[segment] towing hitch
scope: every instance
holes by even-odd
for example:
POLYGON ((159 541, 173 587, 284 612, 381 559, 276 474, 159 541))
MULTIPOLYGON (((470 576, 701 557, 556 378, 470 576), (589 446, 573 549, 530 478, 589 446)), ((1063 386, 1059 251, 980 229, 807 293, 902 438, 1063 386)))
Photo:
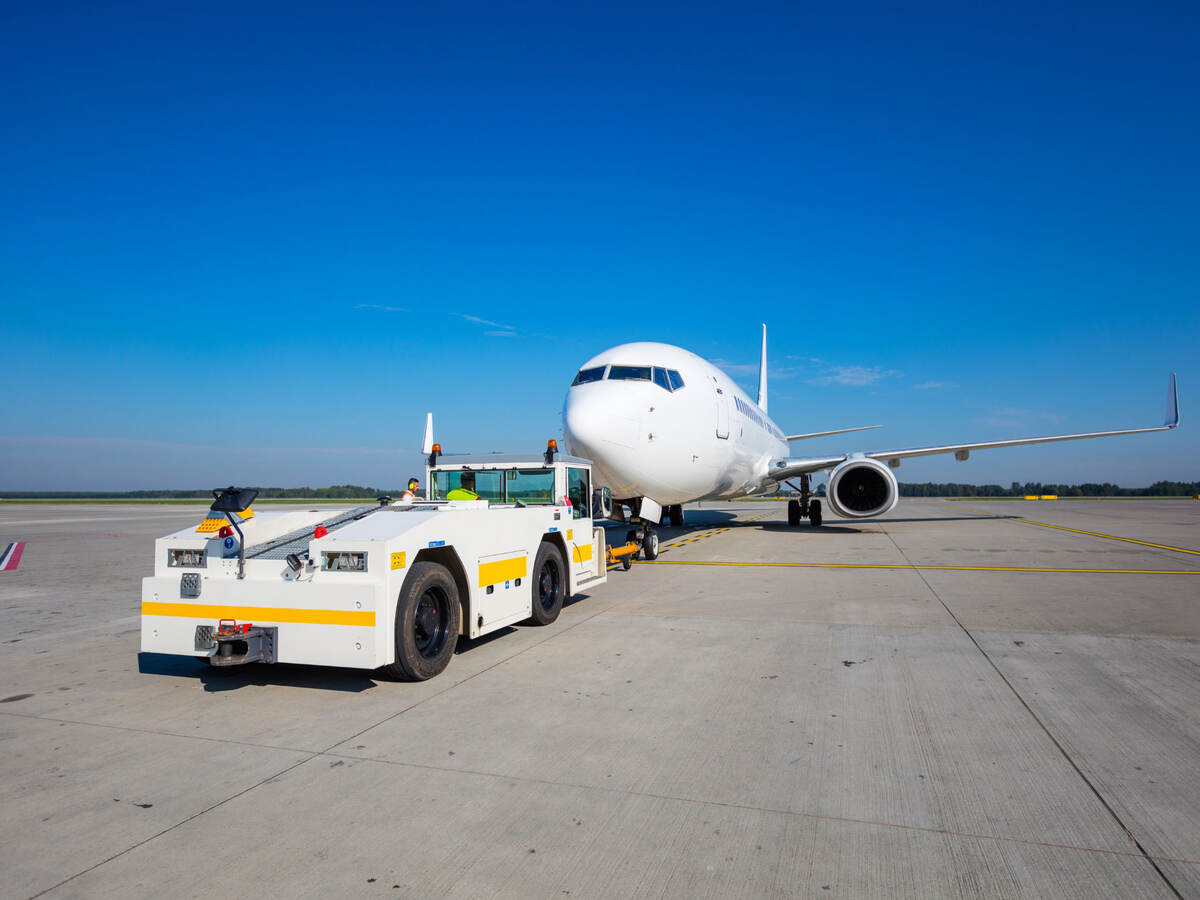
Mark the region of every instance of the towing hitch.
POLYGON ((236 666, 255 662, 272 663, 277 662, 277 627, 256 627, 248 623, 240 625, 223 620, 215 629, 211 626, 197 626, 195 638, 195 649, 199 652, 211 652, 209 659, 211 665, 221 667, 236 666))

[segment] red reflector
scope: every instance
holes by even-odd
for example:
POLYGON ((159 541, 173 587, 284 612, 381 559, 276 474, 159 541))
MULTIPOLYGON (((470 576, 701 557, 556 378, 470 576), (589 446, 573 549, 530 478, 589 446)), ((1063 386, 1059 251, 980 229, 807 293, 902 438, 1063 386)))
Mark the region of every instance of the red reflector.
POLYGON ((230 526, 226 525, 221 527, 217 535, 221 538, 225 538, 233 536, 233 531, 230 526))
POLYGON ((328 533, 327 529, 323 526, 318 526, 314 532, 314 539, 324 538, 328 533))

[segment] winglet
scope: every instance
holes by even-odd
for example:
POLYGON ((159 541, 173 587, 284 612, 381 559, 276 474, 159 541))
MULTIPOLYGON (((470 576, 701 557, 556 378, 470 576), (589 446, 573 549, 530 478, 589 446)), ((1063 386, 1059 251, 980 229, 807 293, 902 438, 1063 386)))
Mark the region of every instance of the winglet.
POLYGON ((1169 428, 1174 428, 1178 426, 1180 419, 1176 383, 1176 373, 1169 373, 1169 380, 1166 419, 1164 423, 1164 427, 1169 428))
POLYGON ((759 407, 764 413, 767 412, 767 368, 766 345, 766 324, 762 323, 762 330, 758 399, 757 403, 759 407))
POLYGON ((428 412, 427 415, 421 449, 421 453, 427 456, 432 452, 433 444, 433 417, 432 412, 428 412))

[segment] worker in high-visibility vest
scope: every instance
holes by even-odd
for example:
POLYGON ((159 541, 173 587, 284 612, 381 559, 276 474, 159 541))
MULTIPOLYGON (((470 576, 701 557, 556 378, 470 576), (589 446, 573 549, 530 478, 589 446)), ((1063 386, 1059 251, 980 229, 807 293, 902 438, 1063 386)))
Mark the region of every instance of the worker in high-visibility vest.
POLYGON ((454 489, 448 492, 446 496, 446 500, 476 500, 480 499, 479 494, 475 492, 475 473, 470 471, 465 471, 461 473, 460 487, 454 489))
POLYGON ((419 481, 415 476, 409 479, 407 488, 401 496, 401 500, 409 500, 409 501, 418 499, 419 485, 419 481))

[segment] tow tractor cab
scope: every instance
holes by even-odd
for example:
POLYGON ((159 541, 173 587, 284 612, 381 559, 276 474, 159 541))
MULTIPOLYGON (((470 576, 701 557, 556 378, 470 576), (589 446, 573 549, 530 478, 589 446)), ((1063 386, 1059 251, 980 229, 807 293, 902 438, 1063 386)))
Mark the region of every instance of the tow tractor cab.
POLYGON ((553 445, 545 454, 458 456, 439 464, 437 446, 429 458, 426 499, 395 501, 383 496, 376 505, 332 511, 328 508, 254 512, 250 507, 257 493, 251 489, 215 490, 213 507, 203 523, 156 540, 154 575, 142 581, 142 651, 205 657, 218 667, 254 662, 282 662, 382 670, 388 676, 419 681, 440 673, 449 662, 460 635, 473 639, 517 622, 553 623, 569 595, 606 581, 605 531, 593 525, 593 501, 597 516, 606 515, 607 492, 592 492, 591 462, 557 453, 553 445), (445 499, 454 489, 469 489, 480 499, 445 499))

